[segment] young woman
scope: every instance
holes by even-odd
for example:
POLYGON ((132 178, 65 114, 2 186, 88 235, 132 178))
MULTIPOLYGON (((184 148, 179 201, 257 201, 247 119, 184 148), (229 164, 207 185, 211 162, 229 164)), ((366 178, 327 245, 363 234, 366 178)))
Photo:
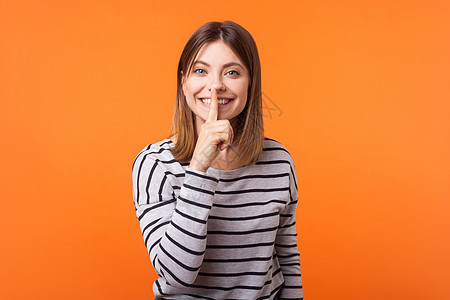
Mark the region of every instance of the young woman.
POLYGON ((171 134, 164 140, 148 145, 137 156, 132 167, 133 193, 136 213, 151 262, 159 277, 152 286, 157 299, 301 299, 303 295, 295 219, 298 194, 295 168, 290 154, 282 144, 264 136, 262 110, 260 62, 255 41, 244 28, 233 22, 207 22, 191 36, 182 52, 178 67, 177 94, 171 134))

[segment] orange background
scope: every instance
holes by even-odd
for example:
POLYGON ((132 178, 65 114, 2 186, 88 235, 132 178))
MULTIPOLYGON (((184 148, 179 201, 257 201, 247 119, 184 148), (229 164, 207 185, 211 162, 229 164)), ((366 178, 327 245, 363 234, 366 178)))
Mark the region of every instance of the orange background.
POLYGON ((240 24, 252 34, 258 46, 262 67, 263 91, 283 112, 265 119, 266 135, 283 143, 293 156, 299 181, 300 202, 297 225, 299 234, 305 299, 450 299, 450 220, 449 216, 450 148, 450 1, 277 1, 273 2, 249 1, 17 1, 0 1, 1 196, 0 219, 0 299, 152 299, 151 285, 155 278, 135 216, 132 196, 131 165, 138 152, 148 144, 166 138, 170 128, 176 89, 176 68, 183 47, 192 33, 205 22, 231 20, 240 24))

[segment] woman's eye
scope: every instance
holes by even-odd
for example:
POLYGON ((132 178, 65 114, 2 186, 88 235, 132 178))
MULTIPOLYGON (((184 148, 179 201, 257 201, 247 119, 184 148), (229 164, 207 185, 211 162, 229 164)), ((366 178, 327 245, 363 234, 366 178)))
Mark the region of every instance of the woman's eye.
MULTIPOLYGON (((197 69, 193 71, 195 72, 193 73, 199 73, 196 71, 205 71, 202 69, 197 69)), ((200 73, 198 74, 202 74, 204 73, 200 73)))
MULTIPOLYGON (((205 70, 200 68, 198 69, 196 69, 192 72, 199 74, 206 74, 202 72, 205 72, 205 70)), ((230 70, 232 71, 228 71, 227 74, 230 73, 234 72, 236 74, 231 74, 234 76, 240 75, 240 73, 239 72, 235 70, 230 70)))

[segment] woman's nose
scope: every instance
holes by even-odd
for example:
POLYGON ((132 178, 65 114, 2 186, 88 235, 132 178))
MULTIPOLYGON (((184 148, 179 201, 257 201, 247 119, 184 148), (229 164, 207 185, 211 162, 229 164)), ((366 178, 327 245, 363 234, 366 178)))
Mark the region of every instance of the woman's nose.
POLYGON ((222 78, 219 76, 212 76, 212 78, 209 85, 209 89, 210 91, 213 86, 216 90, 220 90, 224 89, 224 84, 222 78))

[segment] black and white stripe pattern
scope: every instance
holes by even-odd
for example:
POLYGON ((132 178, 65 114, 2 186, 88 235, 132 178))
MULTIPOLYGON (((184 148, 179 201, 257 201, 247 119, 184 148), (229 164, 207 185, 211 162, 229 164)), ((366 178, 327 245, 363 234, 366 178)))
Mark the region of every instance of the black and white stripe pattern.
POLYGON ((154 295, 160 299, 273 299, 276 294, 279 299, 302 299, 303 295, 295 218, 298 196, 297 178, 292 158, 286 148, 276 141, 265 137, 264 150, 259 160, 255 165, 230 171, 223 171, 209 168, 206 173, 188 168, 189 163, 179 163, 173 157, 169 149, 175 144, 168 139, 149 145, 137 155, 132 167, 133 195, 136 213, 152 265, 160 277, 153 285, 154 295))

